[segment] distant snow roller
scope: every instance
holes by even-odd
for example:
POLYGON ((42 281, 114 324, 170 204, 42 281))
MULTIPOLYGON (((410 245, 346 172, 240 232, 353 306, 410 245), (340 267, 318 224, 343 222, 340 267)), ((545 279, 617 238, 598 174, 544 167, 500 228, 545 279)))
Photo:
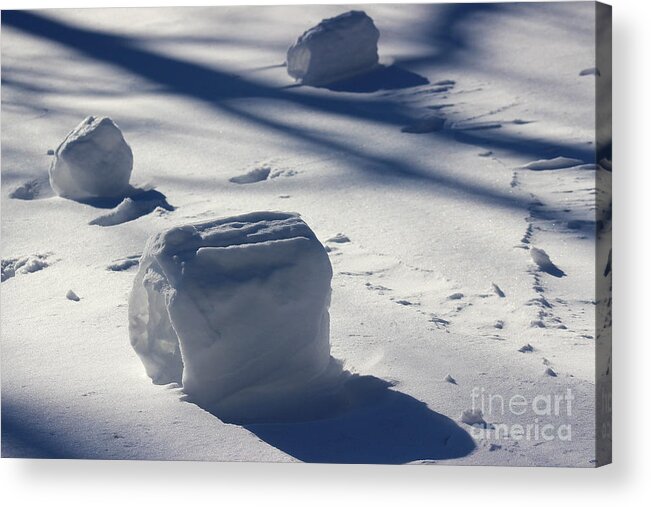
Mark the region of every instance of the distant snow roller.
POLYGON ((331 18, 323 20, 319 24, 303 33, 287 52, 287 72, 301 84, 318 86, 324 85, 372 70, 378 63, 378 49, 377 45, 380 34, 372 19, 364 11, 350 11, 331 18))
POLYGON ((133 154, 117 125, 108 117, 97 118, 89 116, 70 132, 55 152, 55 157, 49 169, 50 184, 57 195, 74 200, 83 200, 97 198, 110 198, 123 197, 130 189, 129 182, 133 164, 133 154))
POLYGON ((146 244, 129 302, 129 329, 131 343, 155 384, 179 383, 190 400, 228 422, 240 423, 291 419, 293 414, 304 412, 343 383, 345 376, 339 363, 330 356, 329 321, 332 270, 327 253, 310 228, 296 213, 256 212, 248 214, 178 227, 153 235, 146 244))

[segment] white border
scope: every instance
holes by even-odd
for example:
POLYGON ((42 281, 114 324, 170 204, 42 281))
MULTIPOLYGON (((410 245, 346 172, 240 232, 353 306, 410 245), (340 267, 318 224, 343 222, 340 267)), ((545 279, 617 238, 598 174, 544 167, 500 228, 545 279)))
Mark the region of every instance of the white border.
MULTIPOLYGON (((651 499, 650 440, 646 434, 651 424, 649 371, 651 335, 648 328, 651 249, 648 242, 650 197, 649 128, 651 74, 649 68, 650 32, 649 0, 612 0, 614 11, 614 100, 615 230, 614 239, 615 323, 614 464, 598 470, 530 469, 435 466, 357 466, 215 463, 114 462, 13 460, 0 460, 0 501, 5 505, 67 505, 101 506, 222 505, 330 505, 382 505, 487 506, 626 505, 642 505, 641 498, 651 499)), ((241 2, 153 0, 132 2, 105 0, 48 1, 44 0, 12 1, 0 0, 0 8, 89 7, 244 4, 345 3, 338 1, 329 2, 265 1, 241 2)))

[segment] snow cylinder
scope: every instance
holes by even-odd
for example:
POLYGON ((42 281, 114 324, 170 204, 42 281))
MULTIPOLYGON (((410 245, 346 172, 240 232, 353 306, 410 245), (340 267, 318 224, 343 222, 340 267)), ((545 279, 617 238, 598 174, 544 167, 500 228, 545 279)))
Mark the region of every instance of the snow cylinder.
POLYGON ((130 188, 129 182, 133 164, 133 155, 119 128, 110 118, 89 116, 70 132, 57 149, 49 170, 50 184, 57 195, 74 200, 82 200, 96 198, 113 198, 126 196, 130 188))
POLYGON ((319 24, 303 33, 287 52, 287 72, 301 84, 318 86, 334 82, 373 69, 378 63, 378 50, 377 45, 380 34, 372 19, 363 11, 350 11, 331 18, 322 20, 319 24))
POLYGON ((256 212, 172 229, 153 235, 146 244, 129 300, 129 328, 131 344, 142 361, 148 375, 156 384, 179 383, 191 401, 214 412, 225 421, 246 422, 271 420, 313 398, 338 376, 340 365, 330 356, 329 316, 332 270, 327 253, 310 228, 296 213, 256 212))

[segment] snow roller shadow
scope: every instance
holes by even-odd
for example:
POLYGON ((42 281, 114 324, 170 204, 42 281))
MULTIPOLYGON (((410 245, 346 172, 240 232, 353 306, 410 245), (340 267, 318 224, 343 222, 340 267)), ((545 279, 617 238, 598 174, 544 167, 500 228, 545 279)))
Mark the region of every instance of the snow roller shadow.
POLYGON ((354 375, 347 381, 343 390, 334 399, 324 402, 330 412, 319 419, 297 422, 264 423, 246 424, 242 425, 267 443, 304 462, 390 464, 399 464, 420 460, 444 460, 466 456, 475 449, 475 443, 468 433, 451 419, 429 409, 426 404, 408 395, 392 389, 389 383, 376 377, 354 375))
POLYGON ((326 85, 320 87, 334 91, 360 93, 369 93, 384 90, 393 90, 421 86, 429 83, 428 79, 424 77, 395 65, 385 66, 380 64, 378 67, 364 74, 326 85))
POLYGON ((78 202, 101 209, 110 209, 111 211, 94 219, 89 222, 90 225, 109 226, 117 225, 134 220, 151 213, 158 208, 168 211, 172 211, 176 208, 169 204, 165 195, 157 190, 151 189, 143 189, 135 187, 131 187, 130 191, 122 198, 118 197, 114 198, 96 198, 83 200, 78 202))

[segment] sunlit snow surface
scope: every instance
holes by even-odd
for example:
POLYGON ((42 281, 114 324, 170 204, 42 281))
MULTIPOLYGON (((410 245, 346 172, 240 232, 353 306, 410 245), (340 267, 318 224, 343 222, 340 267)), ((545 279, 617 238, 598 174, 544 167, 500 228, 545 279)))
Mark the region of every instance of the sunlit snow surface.
POLYGON ((166 9, 53 10, 2 15, 2 455, 80 458, 294 461, 594 466, 595 174, 609 177, 594 155, 595 73, 580 73, 595 66, 594 6, 590 3, 395 5, 166 9), (179 385, 153 385, 129 343, 127 303, 147 237, 173 227, 257 210, 297 211, 327 249, 333 269, 330 332, 331 353, 360 383, 350 389, 350 404, 316 420, 245 426, 227 423, 183 396, 179 385), (47 174, 52 154, 69 131, 88 115, 110 117, 119 125, 135 156, 130 180, 137 194, 124 201, 79 203, 53 196, 47 174), (296 85, 283 65, 288 47, 306 30, 324 19, 355 8, 365 10, 380 31, 380 66, 370 74, 320 89, 296 85), (460 417, 483 399, 567 395, 569 389, 574 403, 552 415, 483 408, 483 424, 473 429, 460 417), (492 425, 571 425, 571 440, 491 438, 492 425), (71 289, 80 301, 65 297, 71 289))

